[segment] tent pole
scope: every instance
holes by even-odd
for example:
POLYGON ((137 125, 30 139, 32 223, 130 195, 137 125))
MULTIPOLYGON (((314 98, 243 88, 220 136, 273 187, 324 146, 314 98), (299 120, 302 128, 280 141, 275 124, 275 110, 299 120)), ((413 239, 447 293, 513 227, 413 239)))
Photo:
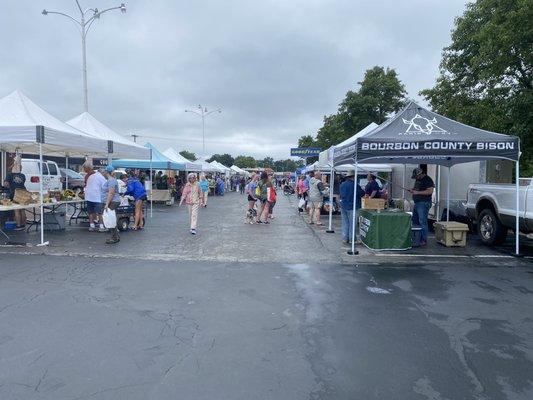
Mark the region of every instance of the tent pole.
POLYGON ((440 198, 441 170, 441 166, 437 164, 436 171, 436 191, 435 196, 436 202, 435 206, 436 210, 436 221, 439 222, 440 220, 440 198))
POLYGON ((451 167, 452 166, 448 167, 447 180, 447 189, 446 208, 446 214, 447 222, 449 222, 449 218, 450 214, 449 210, 450 200, 450 193, 451 173, 451 167))
POLYGON ((150 192, 150 218, 154 217, 153 216, 153 185, 152 178, 153 180, 152 161, 152 150, 150 147, 150 188, 149 186, 150 192))
POLYGON ((406 194, 405 192, 406 182, 406 165, 404 162, 403 166, 403 170, 402 185, 402 197, 405 201, 406 194))
POLYGON ((65 175, 65 189, 68 189, 68 177, 69 161, 69 157, 67 154, 65 157, 65 170, 66 168, 65 175))
POLYGON ((356 139, 354 163, 355 164, 354 179, 354 189, 353 200, 352 219, 351 234, 352 232, 351 243, 351 250, 346 253, 353 255, 358 255, 359 253, 355 248, 356 233, 355 226, 356 228, 356 223, 355 219, 356 215, 356 201, 358 178, 358 161, 357 154, 358 144, 356 139))
POLYGON ((329 225, 327 230, 325 231, 328 233, 334 233, 334 231, 332 228, 332 223, 333 203, 333 192, 334 178, 334 174, 333 165, 330 170, 330 181, 329 200, 330 204, 329 211, 329 225))
POLYGON ((40 202, 40 246, 45 246, 44 239, 44 200, 43 189, 44 191, 43 182, 43 159, 42 146, 42 142, 39 142, 39 149, 40 173, 39 180, 40 202))
POLYGON ((520 171, 519 164, 519 159, 515 162, 516 176, 516 180, 515 184, 516 192, 516 203, 515 226, 515 256, 519 256, 520 252, 519 251, 519 238, 520 232, 519 227, 520 207, 519 194, 520 190, 519 185, 519 175, 520 171))

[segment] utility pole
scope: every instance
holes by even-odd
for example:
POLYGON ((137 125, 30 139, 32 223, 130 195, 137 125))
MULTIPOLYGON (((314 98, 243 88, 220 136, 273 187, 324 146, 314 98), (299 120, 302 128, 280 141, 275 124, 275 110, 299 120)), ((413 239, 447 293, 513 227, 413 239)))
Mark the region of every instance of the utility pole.
POLYGON ((186 109, 185 112, 190 112, 195 114, 201 117, 202 121, 202 132, 203 152, 203 156, 207 155, 206 154, 205 147, 205 118, 211 114, 216 112, 220 113, 223 111, 220 109, 218 109, 210 111, 205 107, 201 106, 203 105, 198 105, 198 107, 199 111, 190 110, 186 109))
POLYGON ((42 12, 43 15, 54 14, 60 15, 68 18, 77 24, 80 29, 82 44, 82 64, 83 86, 84 107, 84 111, 88 113, 88 93, 87 72, 86 49, 86 37, 91 26, 96 19, 99 19, 102 14, 112 10, 119 10, 124 14, 126 11, 126 6, 123 2, 118 6, 105 9, 101 11, 96 8, 89 8, 84 11, 80 5, 79 0, 75 0, 80 13, 80 20, 77 19, 65 13, 53 11, 49 11, 45 9, 42 12), (90 15, 89 19, 86 17, 90 15))

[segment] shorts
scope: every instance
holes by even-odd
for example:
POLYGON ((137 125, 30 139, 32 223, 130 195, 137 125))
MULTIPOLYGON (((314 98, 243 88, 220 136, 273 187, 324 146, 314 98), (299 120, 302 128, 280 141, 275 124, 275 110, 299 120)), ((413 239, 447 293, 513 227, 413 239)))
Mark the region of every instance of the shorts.
POLYGON ((321 209, 322 207, 322 202, 313 202, 309 201, 308 204, 308 208, 313 209, 321 209))
POLYGON ((250 195, 248 195, 248 201, 256 201, 256 199, 255 199, 250 195))
POLYGON ((96 202, 86 201, 86 206, 88 214, 102 214, 103 205, 99 202, 96 202))
POLYGON ((147 201, 147 195, 144 195, 142 196, 138 199, 135 201, 147 201))
POLYGON ((261 204, 266 204, 268 202, 267 199, 260 199, 261 204))

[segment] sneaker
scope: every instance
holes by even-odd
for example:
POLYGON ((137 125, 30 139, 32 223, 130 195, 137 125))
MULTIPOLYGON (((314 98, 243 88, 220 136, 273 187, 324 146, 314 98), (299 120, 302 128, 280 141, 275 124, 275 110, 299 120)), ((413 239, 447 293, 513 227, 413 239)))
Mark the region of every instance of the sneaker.
POLYGON ((193 235, 196 235, 196 229, 190 229, 190 233, 193 235))
POLYGON ((89 227, 89 232, 96 232, 97 231, 96 227, 89 227))
POLYGON ((106 240, 106 244, 114 244, 119 242, 121 240, 117 238, 114 238, 116 239, 110 238, 106 240))
POLYGON ((98 228, 98 232, 102 233, 107 232, 107 229, 105 227, 101 226, 98 228))

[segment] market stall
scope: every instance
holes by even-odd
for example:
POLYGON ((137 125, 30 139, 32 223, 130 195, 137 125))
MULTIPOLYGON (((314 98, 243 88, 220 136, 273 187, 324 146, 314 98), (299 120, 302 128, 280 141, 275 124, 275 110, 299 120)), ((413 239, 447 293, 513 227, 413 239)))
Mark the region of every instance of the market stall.
MULTIPOLYGON (((0 150, 10 152, 24 154, 38 154, 41 165, 44 155, 67 156, 101 156, 108 153, 108 141, 95 138, 88 135, 50 115, 21 92, 17 90, 0 100, 0 150)), ((45 195, 43 188, 43 173, 39 171, 39 190, 38 197, 31 207, 39 210, 40 217, 44 215, 46 205, 44 201, 45 195)), ((40 245, 46 245, 49 243, 44 241, 44 223, 39 219, 40 233, 40 245)), ((4 210, 17 205, 6 202, 3 204, 4 210)), ((27 209, 30 204, 18 204, 27 209)))
MULTIPOLYGON (((150 177, 153 177, 153 170, 163 170, 168 171, 172 170, 177 171, 185 171, 186 167, 185 163, 177 163, 166 156, 151 144, 147 143, 145 147, 150 150, 150 160, 130 159, 123 159, 113 160, 113 166, 116 168, 126 168, 146 170, 150 170, 150 177)), ((151 216, 153 213, 153 201, 161 201, 166 203, 170 203, 174 200, 170 189, 153 189, 153 182, 150 181, 147 188, 149 201, 151 206, 151 216)))
MULTIPOLYGON (((370 164, 386 162, 396 164, 436 164, 450 168, 456 164, 479 160, 506 159, 515 162, 516 168, 516 254, 519 254, 519 180, 519 162, 520 153, 518 137, 491 132, 465 125, 435 113, 411 101, 404 109, 367 134, 359 138, 353 143, 335 148, 333 155, 334 165, 341 165, 353 162, 357 168, 359 162, 370 164)), ((355 219, 352 224, 352 253, 355 253, 355 219)))
POLYGON ((202 164, 191 161, 184 157, 178 152, 174 148, 169 148, 162 153, 171 160, 177 163, 185 164, 185 170, 193 172, 202 172, 202 164))

